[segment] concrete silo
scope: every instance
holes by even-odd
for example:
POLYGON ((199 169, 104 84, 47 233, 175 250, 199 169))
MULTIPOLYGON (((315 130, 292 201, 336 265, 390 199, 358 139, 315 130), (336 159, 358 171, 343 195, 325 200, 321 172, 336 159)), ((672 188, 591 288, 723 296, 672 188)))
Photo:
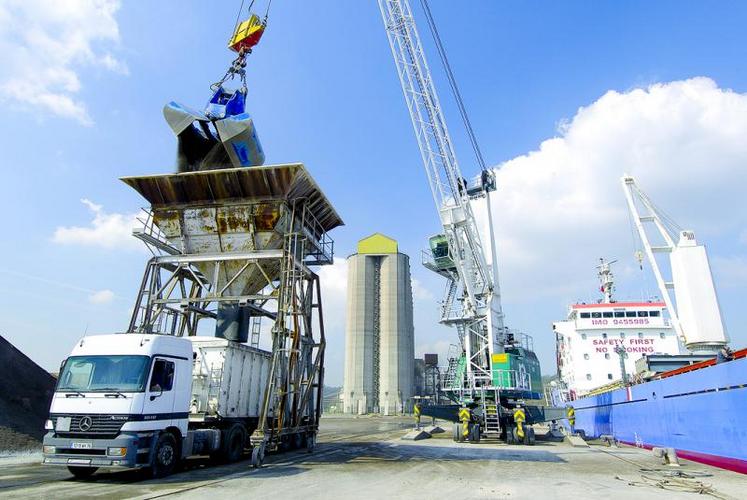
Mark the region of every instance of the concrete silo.
POLYGON ((407 255, 398 252, 397 241, 377 233, 359 241, 358 252, 348 257, 348 281, 345 372, 344 379, 344 412, 349 413, 379 412, 385 414, 392 414, 408 410, 412 404, 414 371, 414 337, 412 295, 409 260, 407 255))

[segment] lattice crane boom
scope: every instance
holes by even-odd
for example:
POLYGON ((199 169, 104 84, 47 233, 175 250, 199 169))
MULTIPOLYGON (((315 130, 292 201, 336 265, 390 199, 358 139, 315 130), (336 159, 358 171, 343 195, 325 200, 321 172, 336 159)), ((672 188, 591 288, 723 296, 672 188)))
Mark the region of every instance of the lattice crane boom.
POLYGON ((469 190, 460 170, 453 145, 408 0, 378 0, 401 86, 410 115, 433 197, 448 244, 449 255, 455 264, 455 269, 448 273, 450 281, 444 303, 442 323, 455 325, 459 331, 469 363, 467 371, 472 379, 489 379, 491 354, 503 351, 504 335, 503 316, 500 303, 488 190, 494 182, 491 171, 483 170, 481 187, 476 197, 474 190, 469 190), (487 204, 489 248, 485 248, 481 241, 471 203, 473 198, 483 198, 487 204), (462 295, 454 292, 461 287, 462 295))

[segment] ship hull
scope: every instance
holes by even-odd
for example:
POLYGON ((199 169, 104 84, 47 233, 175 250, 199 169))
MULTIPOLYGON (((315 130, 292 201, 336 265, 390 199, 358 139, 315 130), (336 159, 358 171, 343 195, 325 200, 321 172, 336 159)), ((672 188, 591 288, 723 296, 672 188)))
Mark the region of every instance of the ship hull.
POLYGON ((676 449, 679 457, 747 474, 747 425, 743 422, 747 411, 747 357, 674 376, 575 400, 568 403, 575 408, 575 431, 582 431, 589 437, 611 435, 621 442, 645 448, 668 447, 676 449))

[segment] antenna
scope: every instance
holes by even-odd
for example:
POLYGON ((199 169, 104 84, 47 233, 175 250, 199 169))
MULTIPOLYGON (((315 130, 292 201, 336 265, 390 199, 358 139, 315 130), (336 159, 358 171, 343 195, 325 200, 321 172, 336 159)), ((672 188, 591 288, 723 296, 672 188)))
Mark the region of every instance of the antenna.
POLYGON ((602 303, 611 303, 615 302, 613 299, 613 293, 615 289, 614 284, 614 276, 611 269, 611 264, 617 263, 617 259, 607 262, 603 258, 599 258, 600 263, 597 267, 598 271, 598 276, 601 284, 600 289, 603 295, 602 303))

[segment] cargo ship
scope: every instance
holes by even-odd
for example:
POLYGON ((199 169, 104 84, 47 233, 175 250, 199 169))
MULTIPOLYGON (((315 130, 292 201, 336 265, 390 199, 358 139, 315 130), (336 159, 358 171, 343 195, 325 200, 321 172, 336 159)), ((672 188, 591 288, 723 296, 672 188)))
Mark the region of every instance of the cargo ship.
MULTIPOLYGON (((732 352, 728 347, 729 339, 723 320, 705 248, 697 242, 694 232, 682 230, 662 215, 630 176, 621 178, 628 206, 642 246, 657 282, 663 300, 643 302, 616 302, 613 297, 614 283, 609 263, 602 261, 599 267, 602 297, 596 304, 572 304, 566 320, 553 323, 559 376, 550 391, 553 405, 573 407, 576 415, 567 422, 573 431, 590 438, 608 436, 622 443, 644 448, 662 447, 675 449, 679 457, 747 474, 747 428, 742 421, 747 408, 747 349, 732 352), (665 269, 654 253, 669 255, 669 279, 665 278, 665 269)), ((638 252, 642 264, 643 252, 638 252)))
POLYGON ((747 409, 747 349, 733 353, 733 359, 717 362, 715 358, 659 374, 655 380, 604 391, 566 402, 575 409, 574 430, 592 438, 608 435, 623 443, 644 448, 660 447, 675 448, 679 457, 747 474, 747 428, 742 421, 747 409))

